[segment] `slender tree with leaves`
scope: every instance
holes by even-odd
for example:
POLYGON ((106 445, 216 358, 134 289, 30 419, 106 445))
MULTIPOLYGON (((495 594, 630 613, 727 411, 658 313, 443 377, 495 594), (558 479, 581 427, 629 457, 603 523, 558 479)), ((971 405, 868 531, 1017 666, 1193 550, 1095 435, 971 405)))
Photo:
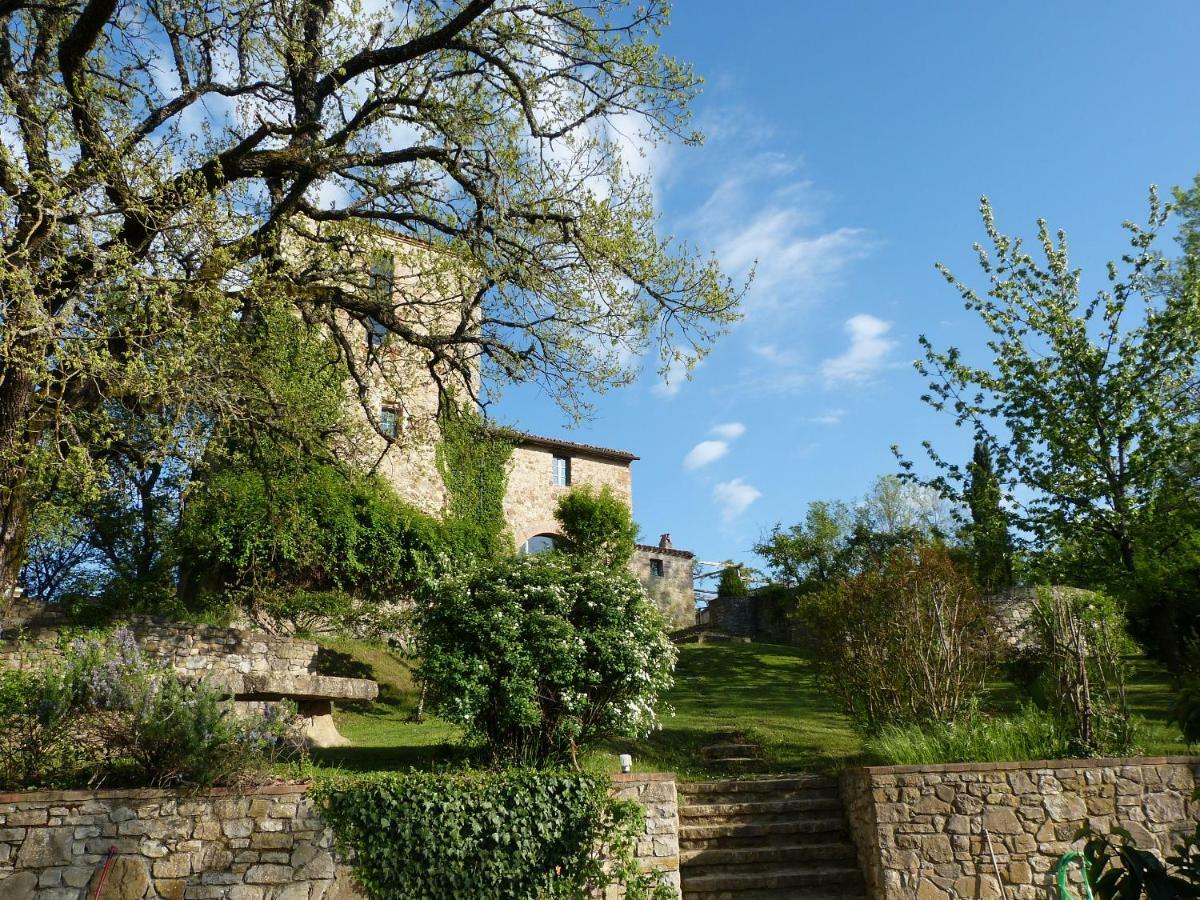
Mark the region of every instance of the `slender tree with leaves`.
POLYGON ((976 578, 984 591, 994 592, 1010 586, 1013 581, 1013 547, 1007 516, 1004 511, 1002 491, 986 444, 977 441, 974 448, 973 458, 968 467, 967 480, 964 490, 964 499, 972 518, 967 528, 976 578))
MULTIPOLYGON (((1131 249, 1107 269, 1107 286, 1085 298, 1082 272, 1070 265, 1066 235, 1038 221, 1039 258, 997 227, 989 201, 982 200, 981 213, 991 248, 976 247, 987 287, 982 292, 939 265, 941 272, 990 333, 986 356, 974 362, 956 346, 941 351, 922 335, 923 358, 916 365, 930 387, 923 399, 971 431, 989 453, 1000 489, 1014 499, 1013 524, 1041 549, 1072 548, 1078 562, 1075 579, 1128 591, 1148 562, 1143 527, 1151 513, 1162 515, 1161 503, 1194 504, 1197 495, 1180 485, 1181 469, 1198 451, 1193 392, 1200 355, 1200 280, 1172 277, 1175 267, 1155 246, 1170 212, 1152 190, 1147 224, 1126 223, 1131 249)), ((939 473, 929 481, 940 490, 960 496, 971 472, 947 461, 927 442, 925 446, 939 473)), ((1160 603, 1145 611, 1155 621, 1154 640, 1167 659, 1175 658, 1177 634, 1170 607, 1160 603)), ((911 474, 912 461, 901 460, 911 474)))

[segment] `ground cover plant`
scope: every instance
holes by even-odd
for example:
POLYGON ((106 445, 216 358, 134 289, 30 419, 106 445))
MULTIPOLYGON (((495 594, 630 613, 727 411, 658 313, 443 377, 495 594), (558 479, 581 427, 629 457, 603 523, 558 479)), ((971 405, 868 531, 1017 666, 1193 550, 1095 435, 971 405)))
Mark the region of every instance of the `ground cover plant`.
POLYGON ((187 681, 142 656, 130 633, 120 629, 108 636, 77 637, 56 653, 49 648, 29 653, 27 669, 0 669, 0 787, 7 789, 115 784, 201 787, 269 776, 271 767, 300 755, 293 710, 280 703, 263 715, 235 716, 224 696, 202 682, 187 681))
POLYGON ((615 882, 622 884, 629 900, 658 900, 676 896, 652 874, 642 875, 633 856, 636 839, 644 830, 645 811, 635 802, 610 799, 608 779, 577 772, 519 769, 341 777, 319 780, 315 795, 324 819, 333 826, 339 846, 353 861, 356 878, 371 898, 418 897, 451 900, 463 897, 525 898, 586 898, 615 882))

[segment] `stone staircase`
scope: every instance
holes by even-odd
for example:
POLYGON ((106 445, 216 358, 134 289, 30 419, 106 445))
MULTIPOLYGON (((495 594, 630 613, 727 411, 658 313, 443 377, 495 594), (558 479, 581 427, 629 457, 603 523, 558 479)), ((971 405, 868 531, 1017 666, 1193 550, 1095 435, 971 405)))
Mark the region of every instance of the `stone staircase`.
POLYGON ((796 898, 800 900, 866 900, 867 895, 835 780, 807 774, 679 784, 680 867, 684 900, 748 900, 752 898, 796 898))

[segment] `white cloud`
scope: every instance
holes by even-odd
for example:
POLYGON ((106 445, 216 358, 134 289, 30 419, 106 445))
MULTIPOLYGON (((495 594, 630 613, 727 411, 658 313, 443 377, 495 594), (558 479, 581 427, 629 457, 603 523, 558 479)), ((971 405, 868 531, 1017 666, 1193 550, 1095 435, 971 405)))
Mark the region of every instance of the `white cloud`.
POLYGON ((684 459, 684 468, 694 470, 705 466, 728 454, 729 446, 726 441, 718 440, 705 440, 695 445, 684 459))
POLYGON ((743 423, 734 421, 719 424, 710 429, 710 433, 719 438, 701 441, 694 446, 684 459, 684 467, 689 470, 694 470, 704 467, 728 454, 730 443, 743 435, 747 429, 743 423))
POLYGON ((848 319, 844 326, 851 342, 846 351, 838 356, 827 359, 820 365, 827 384, 842 382, 861 382, 867 380, 884 365, 887 355, 898 343, 886 337, 891 328, 891 324, 869 314, 858 314, 848 319))
POLYGON ((744 479, 740 477, 727 482, 722 482, 715 485, 713 495, 720 507, 723 520, 729 522, 741 515, 753 503, 762 496, 761 492, 751 485, 745 483, 744 479))
POLYGON ((830 425, 840 424, 846 414, 846 410, 842 409, 831 409, 817 416, 811 418, 810 421, 817 424, 830 425))
POLYGON ((868 253, 871 243, 863 229, 851 227, 822 228, 822 203, 810 182, 795 177, 799 163, 781 153, 763 153, 746 160, 740 167, 724 175, 696 215, 697 232, 705 243, 713 246, 726 272, 739 279, 754 271, 754 280, 744 306, 748 316, 799 312, 811 303, 850 263, 868 253))
POLYGON ((736 439, 744 434, 746 430, 745 424, 739 422, 730 422, 716 425, 711 429, 711 433, 724 440, 731 441, 736 439))

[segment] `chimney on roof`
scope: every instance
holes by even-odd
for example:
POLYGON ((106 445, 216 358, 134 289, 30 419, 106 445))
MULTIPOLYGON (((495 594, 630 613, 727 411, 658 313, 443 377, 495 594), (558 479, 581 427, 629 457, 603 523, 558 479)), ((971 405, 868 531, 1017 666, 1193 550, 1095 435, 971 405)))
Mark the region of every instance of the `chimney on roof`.
POLYGON ((673 549, 670 533, 664 533, 660 536, 659 547, 661 549, 668 550, 673 549))

